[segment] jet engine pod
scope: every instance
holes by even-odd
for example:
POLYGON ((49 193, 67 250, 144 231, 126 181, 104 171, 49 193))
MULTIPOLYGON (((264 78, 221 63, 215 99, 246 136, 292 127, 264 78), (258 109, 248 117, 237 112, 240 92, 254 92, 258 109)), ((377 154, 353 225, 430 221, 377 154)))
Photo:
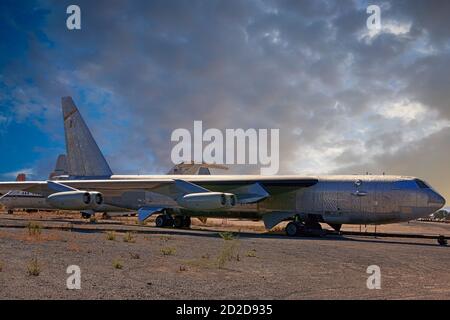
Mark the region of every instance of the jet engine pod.
POLYGON ((203 193, 194 193, 185 195, 177 201, 179 205, 187 209, 194 210, 211 210, 228 209, 232 207, 236 204, 236 197, 234 194, 217 192, 207 192, 203 193))
POLYGON ((101 206, 102 205, 104 200, 103 199, 103 195, 101 193, 97 192, 89 192, 89 193, 91 197, 91 202, 93 202, 93 204, 97 206, 101 206))
POLYGON ((97 192, 75 191, 68 191, 64 192, 61 192, 50 195, 47 199, 47 202, 55 208, 65 210, 78 210, 93 209, 103 204, 103 198, 102 194, 97 192))

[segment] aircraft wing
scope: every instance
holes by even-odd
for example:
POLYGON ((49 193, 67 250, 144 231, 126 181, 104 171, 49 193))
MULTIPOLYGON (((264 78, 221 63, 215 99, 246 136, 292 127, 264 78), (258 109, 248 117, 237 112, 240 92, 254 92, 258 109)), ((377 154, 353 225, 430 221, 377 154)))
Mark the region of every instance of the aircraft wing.
POLYGON ((74 180, 60 181, 59 185, 65 186, 61 188, 55 188, 55 184, 50 181, 1 182, 0 183, 0 193, 7 192, 11 190, 18 190, 47 195, 57 192, 63 191, 65 187, 79 190, 94 191, 100 192, 107 196, 112 195, 119 195, 128 191, 146 191, 155 192, 175 199, 181 194, 216 191, 214 192, 230 192, 235 194, 239 202, 244 203, 254 203, 262 200, 274 194, 279 193, 288 192, 311 186, 317 184, 317 179, 313 178, 288 178, 272 177, 270 178, 257 176, 253 177, 239 176, 225 177, 215 176, 211 176, 207 179, 201 179, 200 176, 189 176, 185 179, 181 176, 161 176, 153 179, 95 180, 74 180))

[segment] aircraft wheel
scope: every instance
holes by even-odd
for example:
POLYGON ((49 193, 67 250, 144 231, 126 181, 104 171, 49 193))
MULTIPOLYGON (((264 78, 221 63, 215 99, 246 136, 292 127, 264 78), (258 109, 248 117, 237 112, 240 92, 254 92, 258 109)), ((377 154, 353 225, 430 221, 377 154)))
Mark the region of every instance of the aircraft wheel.
POLYGON ((285 229, 286 234, 291 237, 297 236, 300 232, 300 226, 298 223, 294 222, 289 222, 285 229))
POLYGON ((183 220, 183 227, 186 228, 190 228, 191 226, 191 218, 189 216, 185 216, 183 220))
POLYGON ((165 227, 167 222, 167 219, 165 215, 159 215, 156 219, 155 221, 156 227, 165 227))
POLYGON ((81 215, 83 219, 89 219, 91 216, 91 214, 85 212, 81 212, 81 215))
POLYGON ((13 214, 13 210, 8 210, 8 212, 7 210, 8 214, 12 215, 13 214))
POLYGON ((174 219, 174 220, 173 224, 175 228, 182 228, 184 225, 184 220, 185 220, 183 216, 176 216, 174 219))

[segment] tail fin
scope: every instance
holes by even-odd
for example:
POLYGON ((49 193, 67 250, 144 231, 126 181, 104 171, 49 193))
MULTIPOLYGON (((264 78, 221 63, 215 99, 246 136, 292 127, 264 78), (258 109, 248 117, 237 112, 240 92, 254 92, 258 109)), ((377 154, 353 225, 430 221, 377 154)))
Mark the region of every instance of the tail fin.
POLYGON ((62 97, 62 103, 67 153, 67 162, 69 175, 73 176, 96 177, 102 177, 111 176, 112 172, 107 162, 91 134, 89 130, 71 97, 62 97))
POLYGON ((55 166, 55 170, 50 174, 49 178, 51 181, 54 177, 59 176, 67 175, 69 174, 68 169, 67 160, 67 156, 63 154, 58 156, 57 161, 55 166))
POLYGON ((26 174, 24 173, 19 173, 16 178, 16 181, 26 181, 26 174))

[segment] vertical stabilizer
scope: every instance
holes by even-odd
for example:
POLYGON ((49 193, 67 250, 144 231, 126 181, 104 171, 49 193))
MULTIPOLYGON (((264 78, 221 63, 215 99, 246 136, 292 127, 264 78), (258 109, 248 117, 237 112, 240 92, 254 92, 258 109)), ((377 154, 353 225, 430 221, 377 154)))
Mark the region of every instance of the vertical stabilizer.
POLYGON ((64 155, 59 155, 56 162, 55 169, 49 176, 50 181, 51 180, 55 177, 68 175, 68 168, 67 159, 66 155, 62 154, 64 155))
POLYGON ((64 121, 67 155, 67 161, 68 171, 70 176, 89 177, 102 177, 111 176, 112 172, 106 160, 100 150, 71 97, 62 97, 62 108, 64 121))

